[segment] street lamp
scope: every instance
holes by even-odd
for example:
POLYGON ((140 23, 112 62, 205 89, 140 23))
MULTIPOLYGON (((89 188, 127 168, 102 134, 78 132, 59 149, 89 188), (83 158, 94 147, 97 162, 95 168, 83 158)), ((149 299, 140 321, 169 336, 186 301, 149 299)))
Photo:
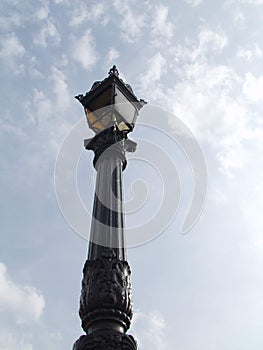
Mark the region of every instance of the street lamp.
POLYGON ((137 350, 136 342, 132 336, 126 334, 131 322, 132 315, 130 269, 126 256, 124 225, 124 215, 122 201, 122 172, 126 166, 126 152, 133 152, 136 148, 136 143, 128 139, 128 133, 133 130, 137 116, 145 101, 137 99, 129 85, 124 83, 119 77, 118 71, 114 65, 107 78, 102 81, 94 83, 90 91, 83 95, 75 96, 83 104, 89 127, 97 134, 92 138, 84 141, 85 149, 93 151, 95 155, 93 163, 97 173, 96 185, 89 243, 88 257, 83 270, 83 275, 79 314, 82 321, 82 327, 86 333, 75 342, 73 350, 137 350))

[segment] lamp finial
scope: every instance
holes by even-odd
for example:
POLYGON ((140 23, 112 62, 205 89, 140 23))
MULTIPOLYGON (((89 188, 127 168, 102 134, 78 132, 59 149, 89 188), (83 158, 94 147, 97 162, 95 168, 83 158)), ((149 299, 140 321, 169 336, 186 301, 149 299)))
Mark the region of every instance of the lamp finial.
POLYGON ((113 66, 110 70, 108 74, 110 75, 114 75, 118 77, 119 75, 119 73, 116 67, 116 65, 113 65, 113 66))

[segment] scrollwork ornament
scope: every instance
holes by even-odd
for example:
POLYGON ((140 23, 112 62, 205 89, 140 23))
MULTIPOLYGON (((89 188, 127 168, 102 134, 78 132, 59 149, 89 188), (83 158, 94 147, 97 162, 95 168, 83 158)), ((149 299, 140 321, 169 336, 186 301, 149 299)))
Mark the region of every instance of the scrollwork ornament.
POLYGON ((126 330, 129 328, 132 315, 131 290, 131 285, 130 276, 131 272, 128 263, 117 259, 113 250, 106 248, 102 258, 93 260, 87 260, 84 266, 81 296, 80 301, 80 309, 79 313, 82 320, 82 325, 84 330, 87 331, 90 323, 101 316, 104 315, 119 322, 126 330))

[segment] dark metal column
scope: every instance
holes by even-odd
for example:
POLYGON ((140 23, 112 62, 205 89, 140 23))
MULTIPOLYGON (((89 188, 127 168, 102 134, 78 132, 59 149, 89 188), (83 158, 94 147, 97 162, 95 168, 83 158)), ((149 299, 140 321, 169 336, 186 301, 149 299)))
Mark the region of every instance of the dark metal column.
POLYGON ((96 190, 95 194, 88 255, 83 271, 82 287, 79 312, 82 322, 82 327, 87 335, 82 336, 74 345, 73 350, 136 350, 137 346, 133 337, 126 334, 132 318, 130 268, 126 258, 124 227, 124 217, 122 203, 122 172, 126 165, 125 151, 135 151, 136 143, 126 139, 124 134, 113 127, 103 131, 90 140, 86 140, 85 148, 95 152, 94 165, 97 171, 96 190))

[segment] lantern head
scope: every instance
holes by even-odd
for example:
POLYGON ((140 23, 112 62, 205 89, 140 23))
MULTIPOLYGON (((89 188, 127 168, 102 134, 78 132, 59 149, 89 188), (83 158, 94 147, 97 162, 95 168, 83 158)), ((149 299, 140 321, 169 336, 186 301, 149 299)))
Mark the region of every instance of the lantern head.
POLYGON ((130 85, 124 83, 119 77, 119 73, 115 66, 109 70, 109 76, 102 81, 96 82, 93 84, 91 90, 84 95, 78 95, 76 97, 84 107, 85 112, 89 126, 95 133, 98 133, 113 126, 117 127, 122 132, 127 133, 133 130, 139 110, 141 109, 146 102, 142 100, 138 100, 134 94, 130 85))

